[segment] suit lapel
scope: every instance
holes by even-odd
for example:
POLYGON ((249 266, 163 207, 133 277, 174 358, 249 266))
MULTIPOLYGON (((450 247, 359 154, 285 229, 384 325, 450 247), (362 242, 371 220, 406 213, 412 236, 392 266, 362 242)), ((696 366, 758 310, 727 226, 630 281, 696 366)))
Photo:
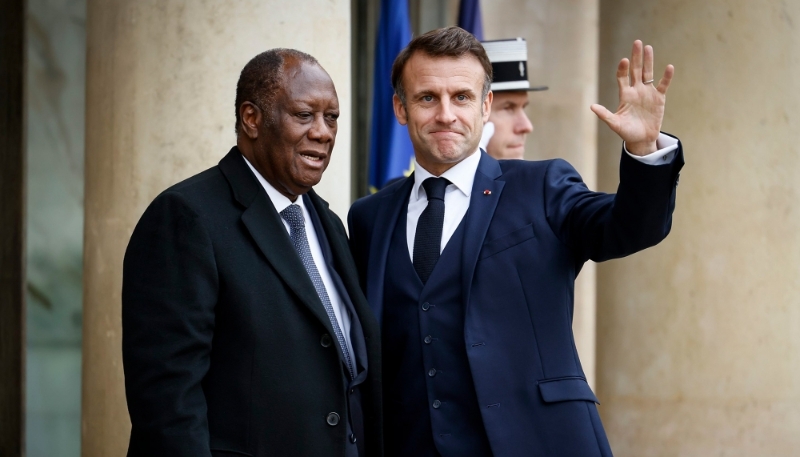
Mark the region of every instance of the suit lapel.
POLYGON ((311 281, 293 246, 281 219, 266 192, 248 167, 238 149, 234 147, 219 164, 221 170, 231 185, 236 200, 246 208, 240 218, 258 247, 280 277, 301 301, 332 335, 333 331, 330 321, 311 281))
POLYGON ((463 295, 466 306, 465 312, 468 312, 470 287, 476 267, 478 256, 484 241, 503 189, 505 182, 497 179, 503 175, 498 161, 481 150, 481 157, 474 181, 468 210, 465 217, 465 235, 463 243, 462 281, 463 295))
POLYGON ((347 242, 346 236, 343 232, 343 226, 336 224, 328 212, 328 204, 312 190, 306 195, 314 208, 322 228, 325 232, 328 243, 331 250, 333 267, 341 280, 361 323, 363 329, 369 336, 376 335, 377 324, 365 300, 357 279, 358 275, 347 242), (341 232, 341 236, 336 235, 341 232))
POLYGON ((381 197, 375 217, 375 224, 372 231, 368 265, 369 269, 367 275, 367 300, 370 305, 379 325, 382 321, 384 280, 390 242, 401 211, 407 210, 408 198, 414 183, 414 174, 412 173, 401 185, 397 186, 396 190, 381 197))

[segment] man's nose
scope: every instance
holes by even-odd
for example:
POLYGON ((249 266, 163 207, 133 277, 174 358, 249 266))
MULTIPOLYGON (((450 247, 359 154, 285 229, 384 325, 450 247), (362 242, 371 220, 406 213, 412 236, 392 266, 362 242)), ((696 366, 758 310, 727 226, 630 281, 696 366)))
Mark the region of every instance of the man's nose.
POLYGON ((450 124, 454 122, 456 118, 452 109, 452 104, 448 99, 444 99, 439 105, 437 111, 436 117, 436 121, 443 124, 450 124))
POLYGON ((516 116, 515 125, 515 133, 520 134, 527 134, 533 132, 533 126, 524 110, 520 110, 516 116))
POLYGON ((324 116, 320 115, 321 116, 316 116, 308 132, 308 137, 313 140, 323 143, 331 141, 335 138, 336 132, 336 127, 329 125, 324 116))

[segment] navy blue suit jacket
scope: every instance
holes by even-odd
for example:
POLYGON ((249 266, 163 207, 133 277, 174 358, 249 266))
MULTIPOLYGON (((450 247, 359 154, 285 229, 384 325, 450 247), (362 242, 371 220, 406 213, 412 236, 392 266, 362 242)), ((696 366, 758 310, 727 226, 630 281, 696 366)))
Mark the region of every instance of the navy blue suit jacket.
MULTIPOLYGON (((486 432, 495 457, 543 455, 556 456, 591 456, 612 454, 595 406, 597 400, 587 383, 577 354, 572 332, 574 282, 585 260, 601 261, 622 257, 659 243, 670 231, 679 171, 683 164, 681 144, 672 163, 657 166, 645 165, 622 153, 618 193, 608 194, 590 191, 572 166, 562 160, 534 161, 497 161, 483 152, 475 177, 469 209, 465 217, 464 262, 460 265, 465 309, 464 341, 486 432)), ((401 211, 406 211, 413 180, 413 176, 354 203, 348 217, 352 250, 367 299, 380 323, 382 319, 384 277, 393 267, 386 262, 390 239, 401 211)))

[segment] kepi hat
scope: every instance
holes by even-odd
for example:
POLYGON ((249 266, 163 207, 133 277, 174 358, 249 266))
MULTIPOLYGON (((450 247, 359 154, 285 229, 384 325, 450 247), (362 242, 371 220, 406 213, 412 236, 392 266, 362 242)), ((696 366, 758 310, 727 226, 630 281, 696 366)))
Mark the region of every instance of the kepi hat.
POLYGON ((528 80, 527 61, 527 44, 524 38, 519 37, 514 39, 494 40, 481 42, 491 63, 493 71, 493 80, 490 87, 493 92, 516 91, 540 91, 547 90, 548 86, 531 86, 528 80))

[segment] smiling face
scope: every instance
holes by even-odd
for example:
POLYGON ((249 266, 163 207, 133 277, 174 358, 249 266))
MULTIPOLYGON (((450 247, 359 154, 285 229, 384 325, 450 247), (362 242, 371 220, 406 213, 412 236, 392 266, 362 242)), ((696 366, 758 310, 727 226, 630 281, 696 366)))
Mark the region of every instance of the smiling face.
POLYGON ((524 91, 515 91, 511 92, 497 92, 494 97, 491 114, 488 119, 494 124, 495 130, 486 148, 488 154, 498 159, 522 159, 524 155, 525 141, 528 134, 533 131, 533 127, 525 112, 528 102, 528 93, 524 91))
POLYGON ((245 156, 270 184, 292 201, 309 190, 319 182, 329 162, 335 140, 339 110, 338 98, 331 78, 319 65, 305 62, 299 63, 286 59, 282 88, 277 95, 274 106, 264 108, 271 109, 273 122, 268 122, 263 112, 251 102, 244 102, 240 108, 244 134, 251 141, 240 141, 240 149, 245 156))
POLYGON ((394 96, 394 108, 396 117, 401 124, 407 125, 410 138, 414 147, 417 163, 428 171, 438 176, 476 151, 480 140, 484 122, 488 119, 493 93, 488 93, 485 100, 481 100, 483 86, 486 75, 478 59, 470 54, 460 57, 432 57, 418 51, 410 57, 403 70, 402 83, 406 98, 405 107, 397 95, 394 96))

